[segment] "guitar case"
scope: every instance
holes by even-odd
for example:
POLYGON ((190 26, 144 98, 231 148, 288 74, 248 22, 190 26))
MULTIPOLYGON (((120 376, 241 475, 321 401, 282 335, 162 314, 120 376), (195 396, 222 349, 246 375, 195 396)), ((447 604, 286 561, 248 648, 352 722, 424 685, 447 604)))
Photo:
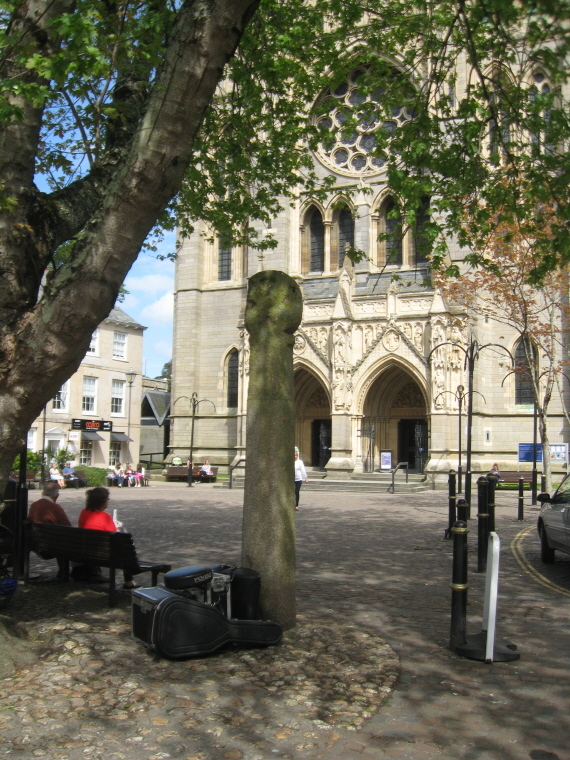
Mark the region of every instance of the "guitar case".
POLYGON ((275 622, 254 620, 227 620, 221 610, 195 599, 185 598, 160 586, 132 591, 132 636, 149 648, 172 660, 205 656, 235 646, 254 647, 276 645, 282 640, 282 629, 275 622))

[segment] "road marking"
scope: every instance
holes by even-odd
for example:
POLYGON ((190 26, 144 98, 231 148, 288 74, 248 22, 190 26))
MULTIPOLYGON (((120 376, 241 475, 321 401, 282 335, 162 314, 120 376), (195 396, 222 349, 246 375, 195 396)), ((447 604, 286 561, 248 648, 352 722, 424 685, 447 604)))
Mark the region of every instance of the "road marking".
POLYGON ((530 526, 517 534, 511 542, 510 547, 514 557, 522 569, 536 581, 550 590, 568 597, 570 597, 570 591, 549 580, 531 565, 525 556, 522 547, 522 543, 524 539, 531 531, 536 530, 536 526, 530 526))

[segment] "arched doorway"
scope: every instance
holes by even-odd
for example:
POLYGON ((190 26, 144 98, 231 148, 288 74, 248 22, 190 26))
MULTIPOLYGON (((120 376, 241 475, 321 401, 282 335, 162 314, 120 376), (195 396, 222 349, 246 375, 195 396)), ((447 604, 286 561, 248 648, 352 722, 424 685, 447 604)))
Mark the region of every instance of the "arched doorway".
POLYGON ((383 371, 371 386, 364 401, 362 427, 362 447, 364 470, 379 469, 380 451, 390 451, 392 456, 392 466, 404 461, 408 463, 409 471, 422 472, 427 461, 428 445, 428 430, 425 397, 417 381, 401 366, 393 364, 383 371))
POLYGON ((294 377, 295 397, 295 440, 305 464, 323 469, 330 458, 331 434, 330 401, 323 385, 311 372, 304 368, 300 368, 295 371, 294 377))

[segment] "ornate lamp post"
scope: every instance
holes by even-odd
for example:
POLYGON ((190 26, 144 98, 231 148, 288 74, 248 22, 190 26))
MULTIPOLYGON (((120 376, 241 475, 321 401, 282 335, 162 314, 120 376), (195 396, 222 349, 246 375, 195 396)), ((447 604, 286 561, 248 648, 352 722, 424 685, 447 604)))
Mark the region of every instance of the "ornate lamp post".
POLYGON ((132 387, 136 377, 137 373, 131 367, 127 373, 126 371, 126 378, 129 388, 128 401, 127 424, 127 436, 129 439, 127 442, 127 460, 130 464, 131 460, 130 445, 130 436, 131 413, 131 409, 132 387))
POLYGON ((198 401, 196 392, 193 392, 191 398, 185 396, 181 396, 176 399, 173 404, 173 408, 180 399, 184 398, 189 401, 191 409, 191 429, 188 465, 187 483, 187 487, 193 487, 192 477, 193 463, 193 451, 194 429, 197 408, 201 403, 206 402, 210 403, 214 408, 214 413, 216 410, 216 406, 210 399, 203 399, 198 401))

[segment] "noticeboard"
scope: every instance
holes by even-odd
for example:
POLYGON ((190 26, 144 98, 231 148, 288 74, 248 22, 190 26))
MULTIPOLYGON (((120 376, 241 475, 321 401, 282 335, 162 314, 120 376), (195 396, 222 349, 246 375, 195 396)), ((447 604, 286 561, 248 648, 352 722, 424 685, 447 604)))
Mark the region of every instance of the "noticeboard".
MULTIPOLYGON (((534 445, 533 443, 518 443, 518 462, 532 463, 534 459, 533 453, 534 445)), ((542 446, 537 441, 536 448, 536 462, 541 463, 542 461, 542 446)))
POLYGON ((562 444, 550 444, 550 459, 552 463, 561 464, 568 464, 568 446, 567 442, 562 444))
POLYGON ((392 450, 380 450, 380 470, 392 470, 392 450))

